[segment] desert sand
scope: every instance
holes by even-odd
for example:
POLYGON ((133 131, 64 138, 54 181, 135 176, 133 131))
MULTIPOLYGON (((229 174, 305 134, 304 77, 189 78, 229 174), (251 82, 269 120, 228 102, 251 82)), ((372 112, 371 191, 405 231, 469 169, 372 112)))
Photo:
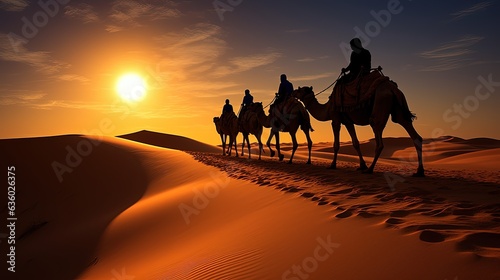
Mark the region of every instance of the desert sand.
MULTIPOLYGON (((254 153, 253 158, 223 156, 219 148, 181 137, 144 131, 119 138, 75 135, 0 140, 1 166, 16 166, 16 273, 2 271, 3 279, 327 279, 500 279, 500 141, 482 138, 465 140, 451 136, 427 140, 424 145, 425 178, 414 178, 409 175, 417 169, 411 142, 408 138, 386 138, 385 149, 373 175, 356 172, 357 160, 349 143, 343 143, 337 171, 327 169, 331 158, 331 143, 314 143, 313 165, 305 165, 307 150, 301 147, 292 166, 266 155, 259 161, 254 153)), ((361 144, 368 164, 373 154, 373 140, 361 144)), ((6 249, 6 242, 2 242, 2 256, 6 249)), ((284 145, 285 156, 291 148, 284 145)))

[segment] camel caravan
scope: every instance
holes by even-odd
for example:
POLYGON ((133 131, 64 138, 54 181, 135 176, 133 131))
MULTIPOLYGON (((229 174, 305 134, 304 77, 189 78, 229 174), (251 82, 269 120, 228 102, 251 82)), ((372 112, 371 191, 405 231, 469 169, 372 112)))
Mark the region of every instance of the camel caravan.
POLYGON ((254 102, 249 90, 245 90, 245 95, 238 115, 234 113, 233 109, 228 100, 224 106, 222 115, 213 119, 222 143, 223 155, 231 155, 233 144, 238 157, 236 138, 239 132, 243 133, 242 152, 243 157, 245 141, 248 148, 248 157, 250 158, 250 151, 249 134, 255 135, 259 144, 259 160, 264 149, 261 140, 263 128, 270 128, 270 134, 266 144, 270 151, 270 157, 274 156, 275 152, 271 147, 271 139, 275 138, 275 145, 280 162, 285 158, 280 151, 279 132, 288 132, 292 138, 293 148, 288 163, 292 163, 293 157, 298 146, 296 138, 296 133, 299 128, 303 131, 307 139, 309 155, 306 163, 311 164, 311 154, 312 142, 309 133, 313 131, 310 121, 309 113, 320 122, 331 121, 334 138, 333 148, 334 152, 330 169, 336 169, 337 159, 340 146, 340 130, 342 123, 350 135, 353 146, 359 157, 359 169, 365 173, 373 173, 377 161, 384 147, 382 134, 390 116, 392 121, 401 125, 412 139, 417 153, 418 161, 417 171, 412 176, 425 177, 422 156, 422 139, 413 126, 414 115, 410 110, 403 93, 394 82, 382 73, 382 67, 371 68, 371 53, 362 47, 361 42, 357 37, 350 42, 352 48, 351 61, 348 67, 342 69, 340 76, 330 87, 335 85, 328 101, 324 104, 319 103, 312 87, 299 87, 295 90, 284 73, 280 76, 281 81, 278 92, 270 105, 269 114, 266 114, 261 102, 254 102), (372 162, 368 168, 363 158, 355 129, 355 125, 365 126, 370 125, 374 133, 376 143, 375 154, 372 162), (227 136, 229 136, 229 145, 226 151, 227 136))

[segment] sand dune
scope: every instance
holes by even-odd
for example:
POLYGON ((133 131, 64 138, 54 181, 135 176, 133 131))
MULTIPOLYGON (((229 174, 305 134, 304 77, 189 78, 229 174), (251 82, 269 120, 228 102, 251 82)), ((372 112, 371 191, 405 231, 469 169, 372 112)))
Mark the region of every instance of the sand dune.
POLYGON ((118 137, 139 142, 156 146, 161 147, 180 150, 187 151, 192 151, 207 152, 216 153, 220 151, 220 149, 214 146, 209 145, 192 139, 180 136, 160 133, 144 130, 137 132, 133 133, 119 136, 118 137))
POLYGON ((261 160, 220 156, 218 147, 213 154, 203 152, 207 145, 182 138, 141 132, 143 139, 162 139, 162 145, 191 152, 160 148, 114 137, 65 136, 27 139, 0 140, 2 166, 15 165, 17 170, 17 216, 17 266, 16 279, 394 279, 498 279, 500 275, 500 215, 498 170, 481 168, 486 158, 492 166, 498 166, 498 148, 494 142, 481 139, 472 144, 453 138, 437 139, 433 150, 425 178, 408 177, 408 170, 416 168, 415 163, 401 164, 402 159, 409 156, 411 143, 401 144, 383 159, 372 176, 356 172, 357 157, 347 154, 342 155, 337 171, 326 169, 329 163, 328 142, 315 146, 313 165, 304 165, 304 147, 299 150, 295 164, 289 165, 266 156, 261 160), (68 167, 64 173, 54 171, 54 161, 68 167), (463 151, 447 158, 447 149, 463 151), (452 169, 453 165, 468 169, 452 169))

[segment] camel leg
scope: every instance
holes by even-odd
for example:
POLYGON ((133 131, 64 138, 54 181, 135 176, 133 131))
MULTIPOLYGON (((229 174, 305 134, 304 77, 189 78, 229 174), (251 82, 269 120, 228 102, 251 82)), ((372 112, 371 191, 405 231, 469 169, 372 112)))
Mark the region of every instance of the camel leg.
POLYGON ((296 132, 290 132, 291 140, 292 138, 292 143, 293 143, 291 156, 288 162, 288 164, 291 164, 295 153, 298 147, 298 145, 296 137, 296 132))
POLYGON ((373 161, 368 169, 363 172, 369 174, 373 173, 374 168, 379 157, 384 147, 383 143, 383 139, 382 135, 389 116, 389 113, 383 115, 380 119, 372 119, 371 123, 372 129, 374 132, 376 143, 375 155, 373 161))
POLYGON ((336 169, 336 166, 338 153, 340 146, 340 133, 341 123, 332 121, 332 128, 334 135, 334 142, 333 146, 334 152, 334 157, 332 162, 329 168, 332 169, 336 169))
POLYGON ((272 137, 274 136, 272 129, 271 128, 269 137, 268 139, 266 143, 266 144, 270 151, 270 157, 274 157, 275 153, 276 152, 272 149, 271 144, 272 137))
POLYGON ((359 156, 360 164, 359 168, 356 170, 365 170, 368 168, 365 161, 364 160, 361 151, 359 143, 354 125, 355 124, 344 124, 347 130, 350 135, 352 142, 353 147, 354 147, 357 152, 358 156, 359 156))
POLYGON ((230 156, 232 152, 232 142, 233 144, 232 139, 232 138, 233 137, 229 136, 229 141, 227 150, 226 155, 230 156))
POLYGON ((304 132, 307 140, 308 146, 308 162, 307 160, 306 164, 311 164, 311 159, 312 143, 313 145, 312 140, 310 136, 309 130, 308 129, 304 130, 304 132))
POLYGON ((230 147, 228 146, 231 146, 227 144, 230 144, 226 141, 228 141, 228 136, 227 134, 223 137, 225 137, 224 142, 224 146, 226 147, 225 154, 228 155, 230 151, 230 147))
POLYGON ((234 143, 235 153, 236 157, 239 157, 237 150, 237 135, 238 134, 234 135, 234 143))
MULTIPOLYGON (((251 156, 251 152, 249 140, 249 134, 245 134, 247 135, 244 135, 244 139, 247 143, 248 153, 248 157, 250 160, 251 156)), ((242 151, 242 155, 243 157, 243 153, 242 151)))
POLYGON ((245 140, 245 134, 243 134, 243 138, 241 152, 241 156, 244 156, 244 152, 245 142, 246 138, 245 140))
POLYGON ((373 161, 368 169, 362 172, 365 173, 369 174, 373 173, 374 168, 377 161, 384 147, 383 143, 383 139, 382 135, 383 129, 378 128, 374 128, 375 139, 376 141, 375 155, 373 161))
POLYGON ((276 151, 277 149, 279 161, 283 161, 284 157, 283 153, 282 155, 280 151, 280 146, 279 133, 277 130, 275 133, 276 146, 275 144, 276 148, 276 151))
POLYGON ((423 168, 422 147, 422 143, 423 139, 422 138, 414 128, 411 122, 409 121, 401 121, 400 123, 407 132, 412 139, 417 152, 418 160, 418 165, 417 172, 412 175, 415 177, 425 177, 424 166, 423 168))
POLYGON ((225 155, 225 151, 226 153, 225 149, 227 137, 223 134, 220 134, 222 146, 222 155, 225 155))
POLYGON ((262 131, 259 131, 256 136, 259 146, 259 158, 257 159, 261 160, 261 154, 263 150, 263 145, 261 139, 261 137, 262 131))

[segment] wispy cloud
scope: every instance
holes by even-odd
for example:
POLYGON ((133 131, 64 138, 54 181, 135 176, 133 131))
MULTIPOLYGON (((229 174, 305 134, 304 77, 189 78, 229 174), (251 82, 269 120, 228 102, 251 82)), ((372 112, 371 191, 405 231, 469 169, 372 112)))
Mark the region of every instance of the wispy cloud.
POLYGON ((314 75, 310 75, 295 77, 292 79, 295 81, 312 81, 325 78, 332 78, 332 82, 333 81, 337 78, 338 74, 339 73, 330 72, 326 72, 328 73, 322 73, 314 75))
POLYGON ((114 108, 113 104, 109 104, 94 102, 81 102, 77 101, 57 100, 46 100, 42 102, 34 102, 28 105, 35 109, 45 110, 62 109, 72 109, 89 110, 93 110, 103 112, 111 112, 114 108))
POLYGON ((452 21, 458 20, 463 18, 474 14, 478 12, 483 10, 492 5, 492 3, 488 1, 484 1, 476 4, 468 8, 451 14, 452 18, 452 21))
POLYGON ((78 3, 80 4, 67 6, 65 8, 64 15, 70 18, 78 19, 84 23, 89 23, 98 22, 99 18, 97 14, 94 10, 93 7, 88 4, 84 3, 78 3))
POLYGON ((62 81, 74 82, 78 82, 82 84, 88 84, 90 80, 87 78, 83 76, 72 74, 64 74, 57 77, 57 78, 62 81))
POLYGON ((30 3, 26 0, 0 0, 0 9, 2 9, 8 11, 23 11, 29 4, 30 3))
POLYGON ((69 64, 59 61, 58 61, 51 56, 50 52, 42 51, 31 51, 27 49, 24 45, 18 45, 15 49, 11 44, 11 42, 7 34, 0 34, 0 60, 16 62, 22 63, 33 67, 36 71, 47 74, 52 74, 60 72, 61 70, 69 67, 69 64))
POLYGON ((426 67, 421 71, 447 71, 463 67, 471 63, 472 59, 470 55, 474 53, 474 52, 471 48, 485 38, 483 37, 468 35, 454 41, 446 43, 432 50, 422 52, 418 55, 432 62, 432 65, 426 67))
POLYGON ((39 101, 43 99, 47 94, 40 92, 35 92, 19 90, 15 90, 17 91, 10 91, 10 93, 0 95, 0 106, 17 105, 29 105, 39 101))
POLYGON ((331 56, 322 56, 320 57, 308 57, 297 59, 297 62, 314 62, 320 60, 326 59, 330 57, 331 56))
POLYGON ((145 3, 132 0, 126 1, 115 1, 113 5, 111 13, 109 17, 114 22, 107 26, 106 30, 110 32, 115 32, 120 31, 129 26, 142 26, 139 20, 154 21, 179 17, 182 13, 169 2, 157 1, 154 3, 145 3))
POLYGON ((158 46, 156 64, 156 70, 160 76, 169 80, 169 82, 178 82, 183 81, 189 77, 192 79, 194 75, 198 75, 208 72, 215 66, 217 61, 223 54, 227 47, 226 42, 220 38, 221 28, 213 24, 200 23, 184 29, 180 32, 170 33, 158 37, 154 40, 158 46))
MULTIPOLYGON (((33 109, 51 111, 51 110, 66 109, 82 110, 102 112, 113 114, 118 114, 122 115, 124 112, 122 107, 115 104, 95 102, 89 102, 49 99, 47 94, 39 92, 34 92, 22 90, 18 90, 14 91, 4 92, 0 95, 0 106, 21 106, 33 109)), ((135 110, 131 109, 127 109, 127 113, 136 118, 149 119, 189 118, 198 116, 198 110, 187 110, 186 107, 181 106, 177 106, 174 104, 168 104, 159 108, 135 110)))
POLYGON ((242 57, 237 57, 230 60, 227 65, 218 67, 213 73, 216 76, 226 76, 226 75, 248 71, 255 68, 271 64, 273 63, 283 55, 277 52, 270 52, 248 56, 242 57))

